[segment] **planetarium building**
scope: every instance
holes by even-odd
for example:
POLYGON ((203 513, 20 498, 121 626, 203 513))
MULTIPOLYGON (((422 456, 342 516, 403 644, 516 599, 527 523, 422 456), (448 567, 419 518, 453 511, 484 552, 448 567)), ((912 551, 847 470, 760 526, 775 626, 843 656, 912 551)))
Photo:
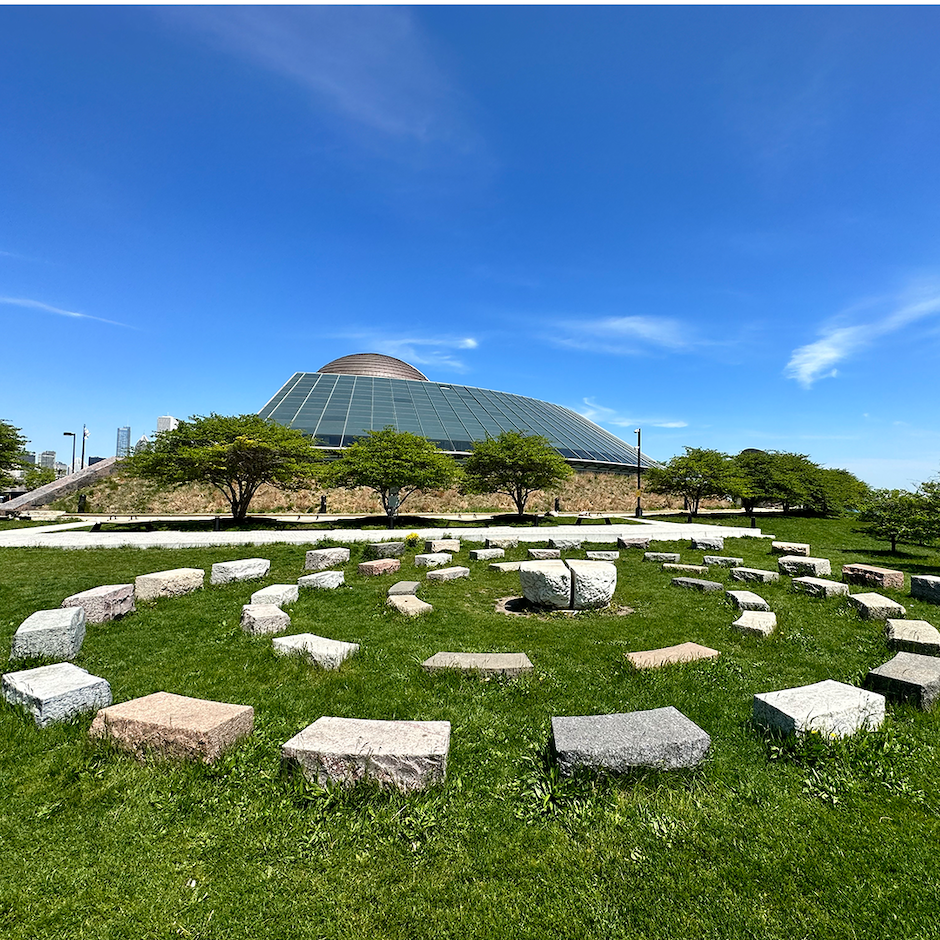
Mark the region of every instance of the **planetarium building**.
MULTIPOLYGON (((458 457, 470 452, 473 442, 495 436, 509 429, 544 436, 568 462, 578 469, 621 472, 636 471, 638 450, 578 414, 560 406, 519 395, 447 383, 434 382, 406 362, 379 354, 365 353, 342 357, 322 366, 317 372, 295 373, 259 412, 261 416, 314 437, 319 446, 332 449, 347 446, 370 431, 390 426, 428 438, 441 449, 458 457)), ((644 469, 657 464, 643 454, 639 463, 644 469)))

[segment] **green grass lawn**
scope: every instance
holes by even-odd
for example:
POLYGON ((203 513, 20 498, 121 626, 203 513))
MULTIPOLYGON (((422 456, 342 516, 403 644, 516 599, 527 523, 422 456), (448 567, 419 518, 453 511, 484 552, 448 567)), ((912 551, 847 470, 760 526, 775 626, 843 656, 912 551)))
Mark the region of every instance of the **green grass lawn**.
MULTIPOLYGON (((853 683, 890 657, 879 624, 858 620, 843 599, 822 600, 790 593, 787 583, 753 586, 777 611, 779 631, 767 641, 742 637, 729 628, 737 615, 721 594, 700 594, 671 587, 671 574, 622 551, 615 602, 635 612, 509 618, 494 611, 496 599, 519 593, 518 578, 455 555, 473 571, 470 580, 424 584, 419 595, 434 604, 433 614, 411 621, 385 608, 386 588, 397 579, 423 579, 409 552, 398 574, 366 579, 355 574, 361 548, 354 547, 345 590, 302 592, 289 629, 360 643, 363 649, 334 673, 273 655, 269 637, 248 637, 239 627, 240 606, 263 584, 294 582, 303 572, 304 546, 173 551, 5 549, 0 556, 0 652, 25 617, 81 590, 164 569, 259 555, 272 559, 270 577, 145 604, 123 620, 90 626, 76 664, 110 681, 117 702, 160 690, 255 706, 255 733, 212 766, 133 758, 87 740, 90 717, 40 731, 26 714, 3 704, 0 715, 0 936, 7 938, 611 938, 925 938, 937 936, 940 895, 940 716, 890 704, 884 729, 831 746, 773 740, 750 727, 752 694, 830 678, 853 683), (405 797, 363 785, 348 791, 319 789, 280 763, 280 744, 321 715, 451 721, 453 738, 445 784, 405 797), (712 735, 711 755, 697 771, 559 779, 548 755, 550 716, 618 712, 673 705, 712 735), (525 651, 535 664, 534 675, 510 682, 423 673, 418 664, 438 650, 525 651), (720 649, 720 660, 637 673, 623 653, 687 641, 720 649)), ((803 541, 834 562, 867 561, 913 572, 940 572, 938 552, 906 548, 898 556, 851 530, 851 522, 782 518, 760 523, 780 538, 803 541)), ((753 567, 776 568, 766 540, 728 539, 724 550, 753 567)), ((940 610, 905 593, 886 592, 908 606, 908 616, 940 623, 940 610)), ((683 562, 702 562, 686 543, 656 543, 655 549, 682 551, 683 562)), ((727 580, 727 571, 711 568, 708 578, 727 580)))

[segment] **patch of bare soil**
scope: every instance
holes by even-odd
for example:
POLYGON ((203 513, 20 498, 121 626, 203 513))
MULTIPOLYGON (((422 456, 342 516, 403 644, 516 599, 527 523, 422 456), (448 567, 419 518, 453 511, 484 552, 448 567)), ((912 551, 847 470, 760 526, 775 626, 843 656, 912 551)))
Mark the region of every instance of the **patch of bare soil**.
MULTIPOLYGON (((524 597, 516 596, 510 596, 497 599, 495 606, 496 612, 508 615, 521 616, 533 616, 553 614, 561 614, 573 616, 586 612, 578 610, 562 610, 535 605, 524 597)), ((635 612, 633 608, 623 605, 615 607, 608 607, 598 612, 614 616, 625 616, 635 612)))

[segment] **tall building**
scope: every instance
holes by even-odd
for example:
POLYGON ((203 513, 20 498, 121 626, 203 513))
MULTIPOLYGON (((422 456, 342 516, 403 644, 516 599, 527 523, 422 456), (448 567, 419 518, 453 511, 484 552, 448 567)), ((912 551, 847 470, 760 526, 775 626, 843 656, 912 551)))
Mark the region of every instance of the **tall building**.
POLYGON ((150 438, 146 435, 142 435, 136 444, 134 448, 134 452, 138 453, 150 443, 150 438))
POLYGON ((40 468, 49 469, 56 470, 56 451, 45 451, 40 454, 40 468))
POLYGON ((117 429, 116 457, 128 457, 130 453, 130 433, 131 429, 128 425, 117 429))
POLYGON ((170 431, 174 430, 179 424, 179 420, 172 416, 167 415, 158 417, 157 426, 157 432, 170 431))
POLYGON ((27 464, 35 466, 36 464, 36 452, 24 451, 23 456, 24 460, 27 464))

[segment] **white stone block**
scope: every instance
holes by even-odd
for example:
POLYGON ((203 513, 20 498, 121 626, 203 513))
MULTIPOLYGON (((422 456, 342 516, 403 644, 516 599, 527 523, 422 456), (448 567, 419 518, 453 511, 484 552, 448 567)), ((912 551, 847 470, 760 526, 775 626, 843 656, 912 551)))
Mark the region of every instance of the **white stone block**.
POLYGON ((280 607, 297 602, 299 594, 299 586, 295 584, 274 584, 253 593, 250 599, 250 604, 272 604, 280 607))
POLYGON ((443 552, 416 554, 414 560, 415 565, 419 567, 435 568, 450 563, 453 555, 443 552))
POLYGON ((202 569, 190 568, 180 568, 141 575, 135 579, 135 593, 138 601, 167 597, 177 597, 194 591, 203 587, 205 573, 202 569))
POLYGON ((306 589, 334 589, 344 585, 345 581, 344 571, 323 571, 300 577, 297 583, 299 588, 306 589))
POLYGON ((731 568, 738 567, 743 565, 743 559, 730 556, 716 555, 703 555, 703 564, 707 566, 714 566, 731 568))
POLYGON ((819 597, 845 596, 849 594, 849 585, 826 579, 811 577, 797 577, 792 579, 791 586, 793 591, 805 593, 819 597))
POLYGON ((888 598, 873 592, 848 595, 849 604, 856 608, 861 618, 868 620, 886 620, 890 618, 903 618, 907 610, 900 604, 888 598))
POLYGON ((559 549, 553 548, 529 548, 527 551, 528 558, 531 560, 547 560, 560 559, 561 553, 559 549))
POLYGON ((518 571, 522 563, 518 561, 513 562, 503 562, 491 563, 488 569, 499 572, 514 572, 518 571))
POLYGON ((831 564, 829 559, 791 555, 778 558, 778 570, 792 577, 820 577, 831 574, 831 564))
POLYGON ((927 655, 940 656, 940 632, 928 622, 923 620, 887 619, 885 633, 889 648, 904 651, 927 655))
POLYGON ((280 632, 288 628, 291 621, 289 615, 274 604, 249 604, 242 607, 241 626, 246 632, 256 635, 280 632))
POLYGON ((272 643, 275 653, 279 655, 301 655, 327 669, 337 669, 348 658, 360 649, 359 644, 338 641, 307 633, 272 639, 272 643))
POLYGON ((2 678, 2 694, 6 701, 13 705, 24 706, 33 716, 38 727, 46 727, 54 722, 67 720, 76 715, 108 706, 112 701, 111 687, 105 679, 91 675, 87 671, 68 662, 5 674, 2 678))
POLYGON ((435 539, 425 541, 425 551, 432 554, 443 553, 458 553, 462 547, 459 539, 435 539))
POLYGON ((420 599, 415 594, 396 594, 387 597, 387 605, 399 612, 407 616, 415 617, 426 613, 430 613, 433 609, 432 605, 420 599))
POLYGON ((470 569, 462 566, 455 566, 453 567, 436 569, 428 572, 427 576, 427 580, 448 581, 463 578, 469 578, 470 574, 470 569))
POLYGON ((883 695, 833 680, 825 680, 809 685, 754 695, 753 716, 756 724, 776 729, 786 734, 816 732, 828 737, 844 737, 863 729, 877 730, 885 719, 885 699, 883 695))
POLYGON ((345 547, 330 547, 306 551, 305 558, 305 570, 317 571, 345 564, 350 561, 350 549, 345 547))
POLYGON ((776 628, 777 623, 776 614, 769 611, 745 610, 741 615, 731 626, 742 633, 762 637, 770 636, 776 628))
POLYGON ((560 609, 570 608, 572 588, 572 572, 562 560, 548 560, 546 561, 529 561, 521 564, 519 570, 520 583, 523 594, 530 603, 560 609))
POLYGON ((83 607, 71 607, 38 611, 31 615, 19 626, 12 639, 10 659, 31 658, 52 658, 69 660, 75 657, 80 651, 85 634, 86 615, 83 607))
POLYGON ((770 607, 767 601, 755 593, 748 591, 729 590, 726 594, 739 610, 764 611, 769 611, 770 607))
POLYGON ((772 541, 771 546, 772 554, 785 555, 806 556, 810 555, 810 543, 800 543, 780 541, 772 541))
POLYGON ((609 562, 586 560, 569 559, 566 563, 572 574, 572 608, 576 610, 602 608, 610 604, 617 585, 617 567, 609 562))
POLYGON ((722 551, 724 547, 724 542, 723 537, 715 536, 700 536, 691 538, 691 546, 692 550, 709 551, 717 550, 722 551))
POLYGON ((211 566, 210 583, 214 585, 262 578, 266 576, 270 568, 270 559, 252 558, 216 563, 211 566))
POLYGON ((532 671, 533 665, 525 653, 484 653, 462 652, 438 652, 421 664, 429 672, 449 670, 478 673, 482 676, 498 675, 513 678, 532 671))
POLYGON ((487 538, 485 543, 487 548, 499 548, 506 549, 518 547, 519 542, 518 538, 510 537, 500 537, 496 538, 487 538))
POLYGON ((586 557, 588 560, 609 561, 615 561, 620 559, 620 552, 616 550, 600 550, 590 551, 586 551, 586 557))
POLYGON ((86 623, 98 623, 110 621, 135 610, 135 596, 133 583, 119 585, 105 585, 75 594, 65 599, 61 604, 62 608, 75 607, 82 607, 86 615, 86 623))
POLYGON ((666 563, 680 563, 680 553, 664 552, 654 552, 646 551, 643 556, 643 561, 666 563))
POLYGON ((778 581, 780 576, 778 572, 768 570, 743 567, 738 567, 730 569, 730 575, 732 580, 742 581, 746 582, 751 581, 759 583, 769 583, 778 581))
POLYGON ((469 555, 470 559, 478 561, 487 560, 492 560, 498 558, 503 558, 506 552, 500 548, 487 548, 483 549, 470 550, 469 555))
POLYGON ((580 549, 585 539, 577 538, 566 538, 558 537, 548 539, 548 547, 557 549, 561 551, 580 549))

